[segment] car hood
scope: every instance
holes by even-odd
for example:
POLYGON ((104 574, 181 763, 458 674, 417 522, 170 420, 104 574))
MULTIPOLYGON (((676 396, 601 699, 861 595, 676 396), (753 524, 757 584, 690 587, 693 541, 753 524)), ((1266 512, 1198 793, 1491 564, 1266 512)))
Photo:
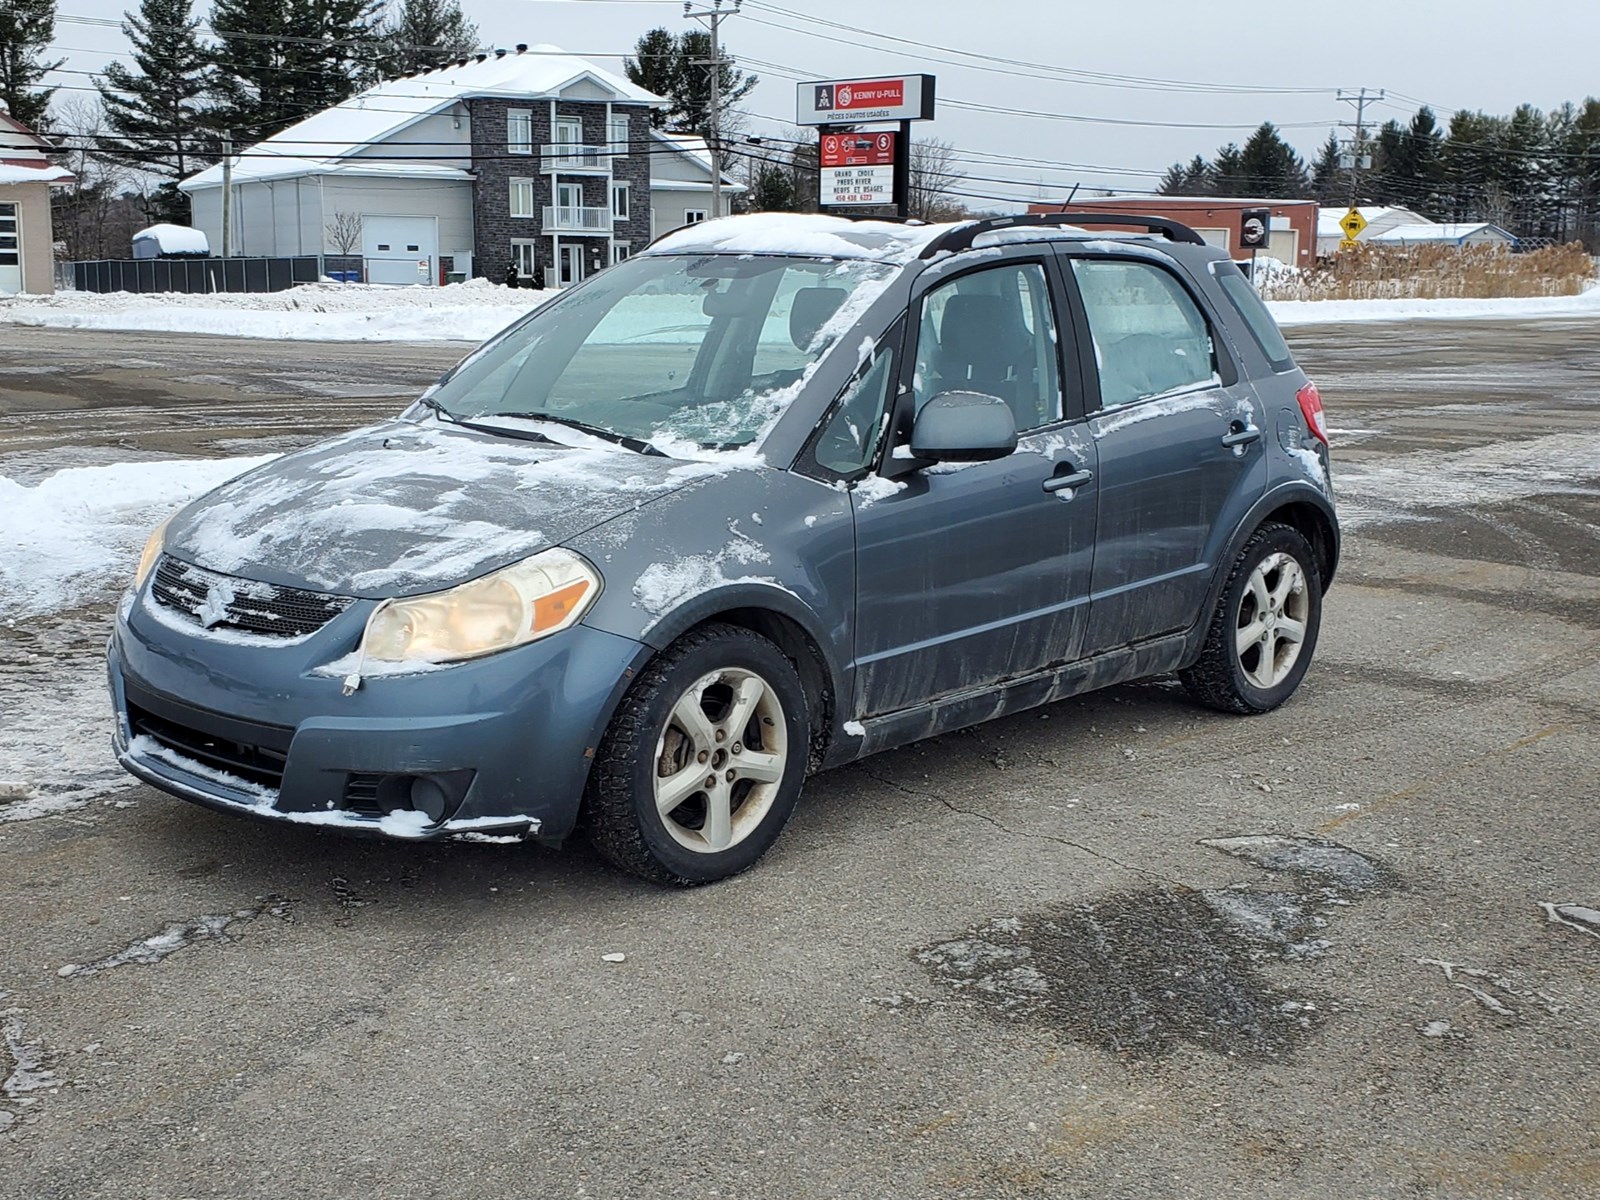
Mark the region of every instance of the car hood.
POLYGON ((210 492, 180 512, 168 530, 164 549, 178 558, 230 575, 342 595, 375 598, 440 590, 557 545, 615 517, 721 471, 715 465, 642 455, 620 448, 575 448, 490 435, 429 419, 418 423, 398 419, 354 432, 274 460, 210 492))

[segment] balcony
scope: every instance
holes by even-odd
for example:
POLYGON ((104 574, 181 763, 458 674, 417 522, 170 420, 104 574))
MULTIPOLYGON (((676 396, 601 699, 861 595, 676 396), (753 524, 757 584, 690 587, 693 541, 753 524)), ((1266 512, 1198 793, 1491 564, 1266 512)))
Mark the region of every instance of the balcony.
POLYGON ((548 206, 543 209, 543 228, 545 232, 598 233, 609 234, 614 226, 611 209, 604 207, 548 206))
POLYGON ((610 145, 600 144, 552 143, 541 146, 541 169, 546 172, 576 172, 605 174, 609 171, 610 145))

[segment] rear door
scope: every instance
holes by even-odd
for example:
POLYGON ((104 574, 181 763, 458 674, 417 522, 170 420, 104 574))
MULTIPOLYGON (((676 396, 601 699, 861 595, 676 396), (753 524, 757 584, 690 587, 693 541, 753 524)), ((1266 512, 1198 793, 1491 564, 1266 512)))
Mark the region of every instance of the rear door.
POLYGON ((1264 492, 1266 477, 1261 415, 1252 388, 1243 380, 1213 312, 1176 265, 1155 254, 1100 255, 1078 247, 1065 253, 1068 283, 1074 292, 1074 317, 1086 367, 1090 432, 1098 451, 1099 507, 1086 650, 1093 654, 1188 628, 1200 617, 1218 558, 1246 509, 1264 492))
MULTIPOLYGON (((1058 269, 1049 255, 1017 248, 955 277, 945 275, 912 298, 906 361, 900 371, 900 403, 918 407, 940 391, 966 390, 1001 396, 1011 406, 1022 436, 1017 451, 1001 460, 975 464, 941 464, 891 482, 873 474, 851 488, 857 538, 857 714, 874 715, 910 708, 948 694, 990 685, 1078 656, 1085 622, 1094 526, 1094 447, 1082 424, 1077 365, 1069 362, 1064 387, 1063 350, 1069 344, 1060 318, 1058 269)), ((856 428, 873 424, 869 415, 853 418, 856 428)))

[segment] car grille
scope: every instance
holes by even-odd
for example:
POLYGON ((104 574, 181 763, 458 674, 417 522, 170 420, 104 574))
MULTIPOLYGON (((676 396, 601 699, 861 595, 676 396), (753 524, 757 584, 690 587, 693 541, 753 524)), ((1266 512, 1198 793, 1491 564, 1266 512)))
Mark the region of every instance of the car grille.
POLYGON ((206 627, 223 627, 264 636, 287 638, 304 636, 316 632, 353 603, 353 599, 237 578, 202 568, 165 555, 158 561, 152 585, 152 596, 161 606, 179 610, 206 627))
MULTIPOLYGON (((210 768, 233 775, 252 783, 276 789, 280 788, 288 751, 265 745, 235 741, 189 727, 156 715, 129 702, 128 719, 132 735, 148 737, 170 751, 210 768)), ((293 731, 274 727, 262 727, 262 735, 281 741, 286 748, 293 731)))

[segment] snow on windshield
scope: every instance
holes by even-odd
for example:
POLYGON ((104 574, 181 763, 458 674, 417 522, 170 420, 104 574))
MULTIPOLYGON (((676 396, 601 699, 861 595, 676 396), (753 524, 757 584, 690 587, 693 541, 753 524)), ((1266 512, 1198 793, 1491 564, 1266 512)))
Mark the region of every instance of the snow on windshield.
POLYGON ((454 416, 472 419, 514 415, 546 418, 587 426, 593 431, 658 443, 672 442, 727 449, 755 445, 804 387, 818 364, 888 286, 898 268, 881 262, 785 256, 669 255, 651 253, 615 267, 482 348, 432 393, 431 398, 454 416))
POLYGON ((837 217, 803 214, 765 213, 694 224, 664 236, 650 247, 646 254, 668 254, 702 252, 725 254, 787 255, 845 259, 869 259, 903 263, 913 260, 927 244, 953 225, 911 225, 874 221, 851 221, 837 217))

